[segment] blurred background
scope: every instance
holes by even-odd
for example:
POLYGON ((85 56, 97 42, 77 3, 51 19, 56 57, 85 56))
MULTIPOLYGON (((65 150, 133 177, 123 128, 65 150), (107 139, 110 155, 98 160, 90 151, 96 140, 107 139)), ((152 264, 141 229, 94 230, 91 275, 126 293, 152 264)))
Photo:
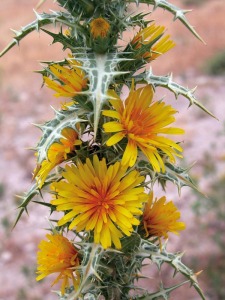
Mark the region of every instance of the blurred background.
MULTIPOLYGON (((225 300, 225 234, 225 98, 225 0, 171 0, 172 3, 188 10, 194 10, 186 16, 204 40, 206 45, 197 40, 179 21, 173 22, 171 14, 158 9, 150 17, 168 28, 167 32, 178 46, 152 63, 153 73, 157 75, 165 75, 172 72, 175 81, 190 88, 198 87, 195 94, 198 100, 206 106, 219 120, 214 119, 196 107, 188 108, 189 102, 181 97, 176 100, 173 94, 159 89, 155 98, 163 97, 180 111, 177 115, 177 125, 186 131, 182 145, 184 149, 184 159, 180 162, 183 167, 193 166, 190 172, 200 192, 194 191, 187 187, 183 187, 180 197, 175 186, 168 184, 167 199, 175 201, 180 210, 187 229, 177 237, 171 236, 168 246, 169 251, 185 251, 183 261, 196 272, 204 270, 198 278, 207 300, 225 300)), ((21 202, 17 196, 29 189, 35 162, 34 152, 27 149, 36 145, 41 133, 32 123, 41 124, 54 116, 51 106, 59 109, 61 101, 53 97, 53 92, 42 86, 42 76, 32 71, 41 69, 40 61, 64 59, 67 55, 58 44, 50 45, 52 40, 43 32, 34 32, 22 41, 19 46, 14 48, 0 60, 0 168, 0 300, 58 300, 57 295, 50 292, 51 277, 38 284, 35 279, 37 244, 45 237, 49 214, 48 209, 31 203, 29 207, 29 217, 25 213, 14 230, 12 228, 18 212, 16 208, 21 202)), ((0 0, 0 51, 10 42, 13 36, 10 28, 16 30, 34 20, 35 16, 32 10, 37 4, 38 0, 0 0)), ((187 285, 181 290, 175 291, 170 297, 174 300, 196 300, 201 298, 187 285)), ((58 8, 51 0, 47 0, 38 11, 48 12, 58 8)), ((171 269, 165 266, 164 271, 166 276, 171 273, 171 269)), ((154 270, 149 285, 155 280, 154 270)), ((127 41, 129 41, 132 31, 127 34, 127 41)), ((175 284, 179 281, 175 276, 175 284)))

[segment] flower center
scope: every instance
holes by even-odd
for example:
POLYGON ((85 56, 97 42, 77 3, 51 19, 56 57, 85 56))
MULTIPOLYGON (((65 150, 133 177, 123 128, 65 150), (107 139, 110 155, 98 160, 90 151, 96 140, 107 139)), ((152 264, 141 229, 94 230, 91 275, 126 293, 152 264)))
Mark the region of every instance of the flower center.
POLYGON ((109 191, 108 190, 104 190, 101 186, 101 188, 96 190, 97 194, 96 195, 96 203, 97 209, 103 209, 107 211, 108 211, 109 208, 110 210, 110 204, 112 204, 112 203, 109 191))
POLYGON ((138 113, 140 114, 136 118, 130 119, 132 118, 126 118, 122 121, 124 129, 124 133, 128 135, 143 136, 144 136, 151 133, 150 128, 146 121, 145 121, 144 117, 142 113, 138 113))

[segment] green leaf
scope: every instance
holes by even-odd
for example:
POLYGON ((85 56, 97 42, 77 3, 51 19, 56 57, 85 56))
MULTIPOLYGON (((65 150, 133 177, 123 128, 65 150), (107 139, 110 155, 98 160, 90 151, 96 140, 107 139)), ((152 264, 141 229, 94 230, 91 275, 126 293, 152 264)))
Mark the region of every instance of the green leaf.
POLYGON ((169 300, 170 298, 170 293, 174 290, 189 282, 189 280, 176 285, 172 286, 168 288, 165 288, 163 285, 163 283, 161 283, 160 288, 160 290, 152 293, 145 293, 145 294, 141 296, 137 296, 130 299, 137 300, 151 300, 162 299, 169 300))
POLYGON ((199 35, 194 28, 188 21, 185 15, 189 12, 191 11, 189 10, 184 10, 180 8, 165 0, 134 0, 130 2, 135 2, 148 4, 153 5, 155 9, 158 7, 162 8, 168 11, 174 15, 174 22, 177 18, 178 19, 195 35, 198 39, 204 43, 205 43, 201 37, 199 35))
POLYGON ((207 300, 206 299, 198 283, 197 278, 197 274, 196 274, 184 264, 182 263, 181 259, 183 255, 182 253, 171 253, 167 252, 166 248, 166 244, 164 244, 161 250, 160 247, 153 244, 150 241, 142 239, 141 245, 140 247, 139 254, 136 254, 146 258, 148 257, 158 266, 159 270, 164 262, 168 264, 172 267, 174 268, 174 277, 178 271, 180 273, 182 274, 187 278, 203 300, 207 300))
POLYGON ((84 110, 80 109, 75 105, 68 107, 68 110, 65 110, 55 111, 55 118, 49 121, 42 125, 35 125, 42 130, 42 136, 36 148, 37 152, 37 160, 38 164, 41 164, 43 160, 47 159, 47 153, 49 148, 53 143, 58 142, 59 142, 62 137, 62 130, 66 128, 72 128, 77 131, 77 123, 84 122, 86 122, 86 120, 79 117, 84 115, 84 110))
MULTIPOLYGON (((22 203, 18 206, 19 212, 17 216, 16 220, 13 226, 13 228, 15 227, 23 214, 25 211, 28 215, 28 212, 27 208, 29 204, 33 199, 35 196, 39 196, 42 197, 40 190, 37 183, 34 183, 28 191, 21 196, 16 196, 21 199, 22 203)), ((43 186, 43 187, 47 186, 53 182, 59 179, 59 175, 53 174, 48 176, 43 186)))
POLYGON ((38 31, 43 27, 50 24, 54 24, 55 25, 57 23, 67 25, 71 27, 75 33, 75 35, 82 35, 83 31, 83 27, 79 24, 79 18, 78 20, 73 17, 69 14, 64 12, 54 12, 51 14, 47 14, 45 13, 39 14, 35 12, 37 19, 29 24, 23 27, 19 31, 13 30, 14 34, 15 32, 15 36, 13 39, 0 54, 0 58, 1 57, 16 45, 19 45, 19 42, 29 34, 34 31, 38 31))
POLYGON ((189 100, 190 102, 189 106, 193 105, 193 104, 197 106, 207 113, 208 114, 213 117, 216 118, 212 113, 208 110, 198 101, 197 100, 194 94, 196 88, 192 89, 189 89, 182 86, 173 81, 172 75, 162 76, 157 76, 153 74, 151 68, 149 71, 145 71, 145 72, 135 77, 138 82, 138 80, 142 80, 150 84, 155 88, 159 86, 167 89, 173 92, 176 98, 180 95, 181 95, 189 100))
POLYGON ((157 180, 165 191, 166 187, 167 180, 168 181, 169 181, 176 185, 178 190, 179 196, 181 192, 181 187, 188 186, 201 193, 196 186, 193 181, 189 174, 189 170, 193 167, 192 166, 185 168, 180 167, 167 162, 165 164, 166 169, 164 173, 159 172, 155 172, 152 168, 151 164, 147 161, 142 160, 138 162, 138 167, 141 172, 145 175, 149 175, 151 179, 151 183, 153 186, 157 180))
POLYGON ((96 138, 98 127, 99 120, 101 115, 102 106, 109 98, 107 94, 109 85, 113 83, 114 77, 122 75, 128 72, 123 72, 117 71, 117 64, 121 61, 125 59, 119 58, 117 53, 98 54, 92 53, 87 53, 85 48, 83 53, 75 53, 76 60, 82 62, 82 66, 80 68, 84 70, 89 80, 89 90, 87 91, 81 92, 81 94, 87 94, 93 106, 94 124, 93 123, 94 133, 94 138, 96 138))
POLYGON ((93 15, 95 8, 93 1, 89 0, 81 0, 77 1, 71 0, 57 0, 58 3, 72 14, 72 15, 77 16, 86 17, 90 17, 93 15))
POLYGON ((88 244, 82 243, 80 243, 83 258, 82 263, 78 268, 80 273, 81 273, 81 278, 78 290, 71 293, 66 299, 68 300, 81 299, 79 298, 83 296, 80 296, 90 292, 92 291, 90 290, 94 287, 94 283, 93 278, 95 278, 101 282, 101 279, 97 272, 99 264, 99 261, 101 256, 104 251, 101 245, 97 244, 87 243, 88 244))

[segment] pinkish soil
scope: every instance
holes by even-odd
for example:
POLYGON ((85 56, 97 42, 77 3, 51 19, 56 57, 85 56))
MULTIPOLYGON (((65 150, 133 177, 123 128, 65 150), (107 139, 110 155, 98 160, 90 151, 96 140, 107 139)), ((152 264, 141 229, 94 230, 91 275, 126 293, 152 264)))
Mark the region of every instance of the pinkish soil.
MULTIPOLYGON (((48 224, 47 220, 49 213, 47 209, 31 204, 28 217, 24 215, 15 229, 11 232, 11 227, 18 212, 16 208, 19 202, 14 194, 20 194, 28 189, 31 183, 31 173, 35 166, 35 160, 33 152, 26 149, 35 145, 40 137, 40 132, 30 123, 42 123, 53 116, 53 111, 49 105, 59 108, 59 101, 54 99, 51 92, 45 88, 41 89, 42 80, 40 76, 32 71, 41 68, 39 61, 51 60, 64 58, 65 55, 58 44, 48 47, 52 40, 45 34, 35 32, 21 42, 20 46, 13 49, 0 60, 0 84, 1 92, 0 125, 1 142, 0 147, 0 183, 1 187, 0 208, 0 300, 53 300, 58 298, 54 293, 50 293, 51 288, 48 279, 42 283, 36 283, 34 274, 37 246, 40 240, 44 238, 48 224)), ((225 48, 225 37, 224 33, 225 23, 225 0, 207 0, 202 6, 194 7, 194 11, 188 15, 189 20, 206 42, 207 46, 197 40, 177 21, 173 24, 171 15, 158 9, 153 14, 153 18, 168 27, 168 31, 178 46, 152 64, 154 73, 158 75, 173 72, 176 81, 185 86, 193 87, 198 86, 196 94, 203 104, 217 116, 218 121, 201 112, 197 107, 188 108, 188 102, 180 97, 176 102, 172 94, 166 93, 166 99, 179 109, 178 124, 184 128, 186 132, 183 145, 186 165, 196 162, 192 172, 195 178, 200 179, 200 189, 207 193, 208 183, 214 179, 215 173, 204 180, 202 168, 205 162, 203 156, 206 151, 211 153, 217 164, 218 172, 223 173, 224 165, 221 161, 224 151, 224 136, 217 137, 223 128, 225 105, 224 96, 225 92, 224 77, 213 78, 202 74, 201 69, 206 60, 225 48)), ((183 188, 180 199, 175 188, 169 184, 168 191, 168 199, 176 199, 182 214, 182 219, 186 222, 187 228, 178 238, 171 236, 168 249, 186 251, 184 260, 196 270, 207 269, 207 262, 212 253, 215 257, 219 252, 218 248, 212 244, 212 240, 201 228, 199 220, 193 213, 190 207, 194 200, 190 188, 183 188)), ((18 29, 21 25, 25 25, 34 19, 33 8, 37 4, 38 0, 19 0, 0 0, 0 49, 3 49, 13 36, 9 28, 18 29)), ((200 298, 194 290, 186 286, 170 296, 174 300, 196 300, 200 298)), ((206 299, 211 300, 222 300, 217 297, 208 282, 207 278, 204 274, 199 277, 200 284, 206 292, 206 299)), ((39 11, 53 9, 57 7, 48 0, 39 11)), ((174 4, 184 7, 181 0, 173 0, 174 4)), ((165 90, 159 90, 158 97, 165 95, 165 90)), ((152 285, 152 280, 144 284, 152 285)), ((210 214, 205 218, 213 218, 210 214)))

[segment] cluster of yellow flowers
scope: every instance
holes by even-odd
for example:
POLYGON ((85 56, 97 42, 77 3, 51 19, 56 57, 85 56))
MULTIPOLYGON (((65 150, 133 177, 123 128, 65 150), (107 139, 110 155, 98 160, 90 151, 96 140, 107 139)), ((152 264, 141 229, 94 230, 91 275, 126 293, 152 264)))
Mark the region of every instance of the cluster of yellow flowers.
MULTIPOLYGON (((162 101, 153 101, 154 91, 150 84, 137 89, 133 80, 129 94, 124 102, 114 90, 108 90, 109 109, 102 110, 102 115, 105 121, 102 129, 106 137, 106 145, 113 148, 123 140, 125 144, 125 150, 120 161, 113 163, 108 163, 105 158, 99 158, 97 154, 83 162, 78 159, 76 163, 66 164, 60 181, 52 183, 51 188, 53 195, 51 203, 60 212, 64 212, 64 216, 58 221, 58 226, 62 227, 67 223, 69 229, 78 232, 89 231, 93 232, 93 242, 101 244, 104 249, 112 247, 121 250, 121 237, 130 236, 138 225, 144 238, 159 237, 168 238, 168 232, 177 233, 185 228, 184 222, 179 222, 180 214, 172 201, 166 203, 166 198, 154 199, 153 192, 147 193, 144 186, 145 177, 133 168, 139 156, 143 155, 150 163, 155 172, 165 172, 164 156, 167 156, 171 162, 175 162, 175 157, 181 157, 182 147, 167 136, 185 133, 182 129, 170 126, 175 120, 176 109, 162 101)), ((38 281, 52 273, 60 273, 53 284, 61 280, 63 281, 61 289, 63 295, 71 279, 75 287, 79 282, 79 257, 77 247, 60 233, 47 235, 48 241, 41 241, 38 254, 38 281)), ((76 94, 88 88, 88 79, 83 71, 79 68, 80 62, 68 59, 68 66, 62 66, 55 64, 49 68, 55 78, 44 77, 45 84, 56 92, 55 96, 72 98, 74 104, 76 94)), ((77 149, 83 142, 77 131, 71 128, 66 128, 61 133, 62 137, 59 142, 51 145, 48 151, 48 157, 35 169, 35 175, 40 188, 43 184, 48 174, 54 167, 67 160, 70 154, 76 154, 77 149)), ((130 43, 134 49, 139 49, 143 45, 151 44, 150 50, 142 54, 147 63, 175 46, 168 36, 161 38, 164 32, 164 27, 153 24, 139 32, 130 43)), ((93 38, 106 37, 110 27, 106 20, 100 18, 92 21, 90 27, 93 38)))

